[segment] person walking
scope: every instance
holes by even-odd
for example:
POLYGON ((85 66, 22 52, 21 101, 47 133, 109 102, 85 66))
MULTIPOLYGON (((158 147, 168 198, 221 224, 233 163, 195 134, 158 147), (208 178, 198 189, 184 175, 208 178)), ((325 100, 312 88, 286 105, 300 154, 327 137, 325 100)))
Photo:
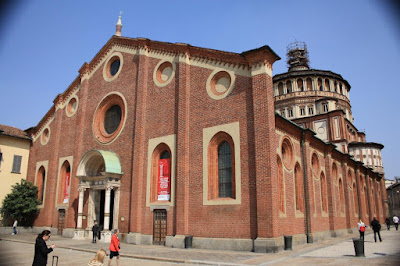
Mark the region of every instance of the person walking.
POLYGON ((45 241, 48 241, 51 235, 51 233, 49 230, 45 230, 37 236, 35 246, 34 260, 32 266, 45 266, 47 265, 48 253, 52 252, 55 247, 57 247, 53 243, 50 248, 48 248, 45 241))
POLYGON ((12 235, 18 234, 17 227, 18 222, 15 218, 15 220, 13 224, 13 231, 12 235))
POLYGON ((390 225, 391 221, 389 217, 387 217, 385 221, 385 222, 387 226, 387 230, 390 230, 390 225))
POLYGON ((112 259, 114 257, 116 257, 117 265, 119 266, 119 258, 120 258, 119 254, 120 246, 120 242, 118 238, 119 232, 119 230, 118 229, 114 229, 114 233, 112 236, 110 246, 109 245, 110 253, 108 265, 109 266, 111 265, 112 259))
POLYGON ((102 249, 99 249, 96 254, 94 258, 88 263, 88 266, 103 266, 105 255, 106 257, 106 251, 102 249))
POLYGON ((96 243, 97 242, 97 238, 99 230, 99 226, 98 226, 96 221, 94 221, 94 224, 92 228, 92 235, 93 233, 92 243, 96 243))
POLYGON ((364 239, 364 235, 366 227, 362 220, 360 219, 358 224, 358 228, 360 235, 360 239, 364 239))
POLYGON ((396 230, 398 230, 399 220, 399 219, 395 214, 393 217, 393 220, 396 230))
POLYGON ((380 241, 381 243, 382 241, 380 234, 380 231, 381 227, 380 222, 375 218, 377 217, 374 217, 371 223, 371 226, 374 232, 374 238, 375 242, 377 242, 376 235, 377 233, 380 241))

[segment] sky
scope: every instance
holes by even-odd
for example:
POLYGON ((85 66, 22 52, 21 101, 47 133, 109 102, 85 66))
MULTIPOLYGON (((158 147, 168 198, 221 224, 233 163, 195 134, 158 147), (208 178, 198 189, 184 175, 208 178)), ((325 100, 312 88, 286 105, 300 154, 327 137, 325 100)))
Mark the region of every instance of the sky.
POLYGON ((247 0, 186 0, 164 1, 146 0, 109 1, 95 0, 25 0, 0 2, 0 124, 26 129, 37 125, 51 107, 56 96, 65 91, 76 77, 81 66, 92 59, 115 32, 115 25, 122 10, 122 36, 135 38, 142 37, 157 41, 186 43, 196 46, 239 53, 266 45, 270 46, 282 59, 274 64, 273 75, 286 72, 286 47, 294 41, 306 42, 308 48, 311 68, 332 71, 343 76, 351 85, 350 97, 355 127, 366 133, 367 141, 383 144, 382 156, 387 180, 400 175, 400 160, 397 156, 400 149, 399 87, 400 41, 400 6, 396 1, 376 0, 325 0, 282 1, 276 0, 255 1, 247 0))

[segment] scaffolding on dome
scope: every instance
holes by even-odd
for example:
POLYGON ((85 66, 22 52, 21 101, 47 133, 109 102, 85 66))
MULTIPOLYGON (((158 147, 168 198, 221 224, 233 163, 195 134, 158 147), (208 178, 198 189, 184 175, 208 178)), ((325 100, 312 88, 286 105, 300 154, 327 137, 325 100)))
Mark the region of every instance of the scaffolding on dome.
POLYGON ((289 68, 289 71, 296 70, 308 70, 309 68, 309 60, 307 46, 305 42, 300 42, 296 41, 292 43, 290 43, 287 47, 287 64, 289 68))

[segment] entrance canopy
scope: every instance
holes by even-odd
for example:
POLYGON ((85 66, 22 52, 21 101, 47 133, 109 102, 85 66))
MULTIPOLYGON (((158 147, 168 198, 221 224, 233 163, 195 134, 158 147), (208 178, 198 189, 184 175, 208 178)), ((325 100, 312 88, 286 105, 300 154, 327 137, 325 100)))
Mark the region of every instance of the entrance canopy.
POLYGON ((120 159, 119 159, 118 155, 112 152, 108 151, 94 149, 87 152, 82 158, 79 164, 77 172, 77 177, 89 177, 106 176, 104 175, 111 176, 119 176, 123 175, 120 159))

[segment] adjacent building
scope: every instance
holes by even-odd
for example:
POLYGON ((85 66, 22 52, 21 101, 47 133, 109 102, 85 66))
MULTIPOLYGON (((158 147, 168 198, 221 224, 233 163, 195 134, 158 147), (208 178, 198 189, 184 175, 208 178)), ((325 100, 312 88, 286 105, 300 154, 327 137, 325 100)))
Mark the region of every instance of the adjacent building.
POLYGON ((2 203, 6 195, 10 193, 13 185, 17 183, 20 183, 21 179, 26 179, 28 166, 29 154, 31 143, 31 139, 25 131, 10 126, 0 125, 0 178, 1 182, 0 191, 0 202, 2 203))

